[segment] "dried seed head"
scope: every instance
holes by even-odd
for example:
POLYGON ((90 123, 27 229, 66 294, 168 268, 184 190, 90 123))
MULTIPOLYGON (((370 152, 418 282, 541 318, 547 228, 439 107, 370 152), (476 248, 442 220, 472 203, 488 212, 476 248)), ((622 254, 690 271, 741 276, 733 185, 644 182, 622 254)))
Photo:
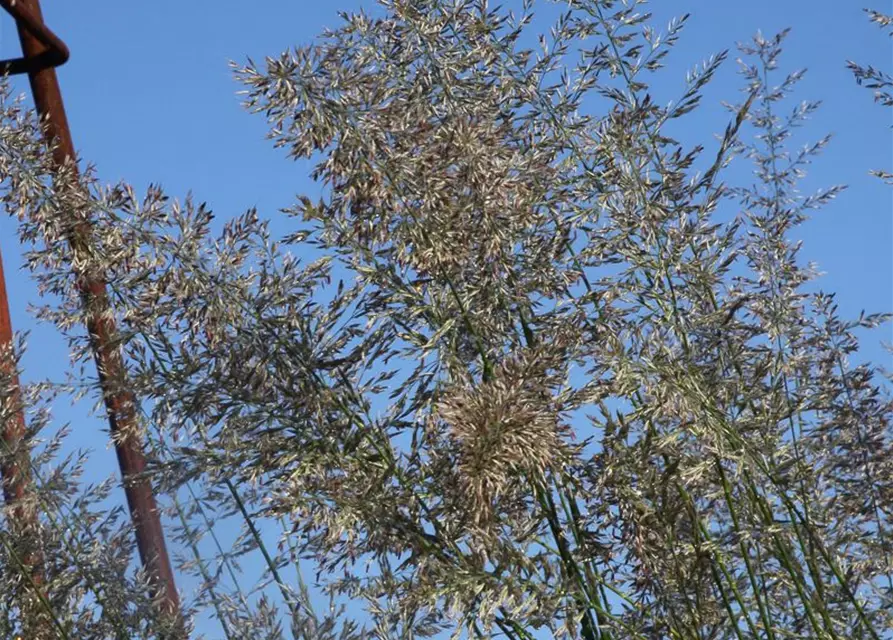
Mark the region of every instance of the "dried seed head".
POLYGON ((448 427, 448 433, 458 449, 458 471, 459 482, 472 506, 470 514, 476 527, 491 523, 499 500, 520 486, 528 487, 559 466, 564 448, 559 415, 552 402, 549 388, 535 375, 536 371, 523 358, 507 362, 499 367, 493 379, 475 386, 469 384, 456 388, 438 404, 438 413, 448 427))

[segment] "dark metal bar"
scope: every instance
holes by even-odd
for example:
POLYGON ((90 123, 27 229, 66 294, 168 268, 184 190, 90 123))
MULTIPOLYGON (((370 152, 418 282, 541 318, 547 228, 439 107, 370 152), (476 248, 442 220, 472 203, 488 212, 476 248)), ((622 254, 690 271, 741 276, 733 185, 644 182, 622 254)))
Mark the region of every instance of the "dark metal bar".
POLYGON ((70 56, 69 51, 64 42, 45 26, 39 14, 30 9, 28 5, 18 0, 0 0, 0 5, 15 18, 17 25, 24 28, 46 48, 39 56, 0 60, 0 73, 19 74, 42 68, 60 66, 66 62, 70 56))
MULTIPOLYGON (((159 514, 150 479, 145 475, 146 461, 140 440, 135 410, 135 399, 126 382, 126 370, 120 350, 115 343, 116 327, 110 310, 105 281, 89 273, 77 273, 76 284, 88 314, 86 322, 116 451, 142 562, 147 569, 167 613, 180 618, 180 604, 159 514)), ((2 62, 9 71, 27 71, 37 111, 43 120, 45 136, 53 151, 53 159, 57 170, 65 169, 77 174, 76 154, 54 66, 63 63, 68 57, 68 49, 43 23, 39 0, 0 0, 0 5, 15 17, 23 54, 23 59, 2 62)), ((88 221, 76 227, 69 240, 76 255, 86 252, 92 232, 88 221)))

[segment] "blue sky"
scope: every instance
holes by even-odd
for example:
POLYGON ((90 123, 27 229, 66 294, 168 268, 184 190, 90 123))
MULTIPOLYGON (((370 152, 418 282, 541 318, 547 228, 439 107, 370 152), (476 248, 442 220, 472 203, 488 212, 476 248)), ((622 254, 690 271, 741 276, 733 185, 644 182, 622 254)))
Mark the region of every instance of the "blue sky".
MULTIPOLYGON (((110 183, 124 178, 140 188, 151 182, 162 184, 169 194, 183 196, 189 190, 212 206, 219 220, 256 206, 263 215, 275 216, 277 210, 292 203, 296 194, 318 192, 308 179, 308 164, 290 162, 266 140, 264 119, 247 114, 241 107, 227 61, 276 55, 289 46, 307 43, 325 28, 338 26, 337 13, 373 4, 354 0, 266 0, 254 3, 233 0, 128 2, 105 0, 79 3, 43 0, 47 23, 70 45, 72 60, 60 70, 60 79, 76 146, 84 159, 96 164, 101 178, 110 183)), ((891 112, 873 103, 870 92, 856 86, 844 63, 849 58, 891 70, 891 40, 865 19, 860 2, 833 0, 752 0, 743 3, 724 0, 665 0, 654 3, 659 26, 672 16, 691 11, 693 15, 661 81, 661 102, 679 94, 685 71, 709 55, 748 39, 759 29, 768 34, 793 26, 782 61, 784 69, 809 68, 796 97, 823 100, 824 105, 803 134, 814 141, 829 131, 836 136, 827 152, 812 167, 806 186, 851 185, 843 195, 802 228, 803 259, 816 261, 825 273, 818 286, 837 293, 843 315, 893 309, 893 190, 867 175, 868 169, 892 167, 891 112)), ((47 328, 36 327, 26 312, 26 302, 36 300, 34 286, 17 268, 21 262, 11 219, 1 217, 0 242, 5 263, 15 329, 32 331, 31 347, 24 363, 28 378, 50 376, 66 359, 66 346, 47 328)), ((718 101, 737 98, 740 80, 730 59, 706 94, 705 111, 688 117, 684 135, 692 134, 711 148, 711 134, 721 132, 727 119, 718 101)), ((97 449, 95 472, 99 477, 114 470, 114 457, 99 434, 103 423, 81 411, 59 406, 59 418, 75 420, 73 443, 97 449)), ((19 55, 14 23, 4 15, 0 21, 0 57, 19 55)), ((889 367, 889 356, 876 346, 879 339, 890 340, 890 329, 871 335, 864 354, 889 367)), ((890 9, 890 3, 877 0, 877 9, 890 9)), ((17 79, 17 90, 27 86, 17 79)))

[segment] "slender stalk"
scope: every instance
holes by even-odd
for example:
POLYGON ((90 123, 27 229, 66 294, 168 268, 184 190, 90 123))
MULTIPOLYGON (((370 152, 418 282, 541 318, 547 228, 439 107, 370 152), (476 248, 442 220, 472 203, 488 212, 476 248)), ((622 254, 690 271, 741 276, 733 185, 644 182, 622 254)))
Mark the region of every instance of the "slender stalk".
POLYGON ((722 484, 725 498, 741 553, 757 606, 768 640, 774 640, 775 636, 772 623, 769 617, 768 611, 760 594, 761 586, 758 582, 750 558, 750 551, 749 546, 745 541, 731 488, 720 460, 716 458, 715 465, 722 484))
MULTIPOLYGON (((700 551, 709 554, 716 564, 710 562, 710 569, 715 583, 727 612, 730 617, 730 621, 737 637, 743 640, 743 636, 737 621, 737 617, 743 617, 754 637, 759 637, 748 613, 748 609, 735 583, 734 577, 730 575, 718 551, 711 550, 707 551, 700 550, 699 540, 696 534, 695 542, 700 551), (734 596, 739 608, 739 615, 736 616, 723 586, 722 576, 726 580, 734 596)), ((704 524, 690 495, 680 482, 676 484, 680 496, 683 500, 696 527, 696 531, 700 533, 708 545, 715 546, 712 537, 704 524)))
POLYGON ((203 587, 207 591, 222 629, 227 640, 234 640, 227 621, 227 617, 223 611, 214 585, 214 581, 208 570, 204 559, 199 549, 195 538, 187 520, 186 515, 178 498, 174 495, 172 501, 186 536, 187 542, 204 582, 203 587))
POLYGON ((6 553, 13 561, 22 578, 26 581, 31 592, 40 604, 41 607, 50 619, 52 624, 65 640, 71 638, 67 630, 61 623, 57 617, 42 587, 33 578, 31 569, 19 555, 14 545, 7 538, 8 534, 4 531, 0 529, 0 540, 6 553))

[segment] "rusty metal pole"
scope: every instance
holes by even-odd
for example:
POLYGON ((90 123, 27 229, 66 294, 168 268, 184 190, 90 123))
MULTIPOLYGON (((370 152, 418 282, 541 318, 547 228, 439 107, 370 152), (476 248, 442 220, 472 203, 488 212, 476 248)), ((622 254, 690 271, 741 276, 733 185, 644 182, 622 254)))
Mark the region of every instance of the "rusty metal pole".
MULTIPOLYGON (((0 467, 2 477, 4 498, 11 507, 22 501, 26 492, 27 480, 29 476, 29 461, 23 461, 21 454, 17 451, 21 441, 25 434, 25 421, 21 405, 16 408, 18 392, 14 391, 10 399, 14 415, 2 425, 2 437, 5 447, 12 454, 0 467)), ((0 349, 7 351, 12 357, 14 334, 12 328, 2 260, 0 255, 0 349)), ((20 386, 13 362, 4 360, 0 364, 0 372, 10 380, 12 388, 17 390, 20 386)), ((18 519, 23 516, 17 507, 13 512, 18 519)))
MULTIPOLYGON (((146 464, 135 411, 135 399, 126 382, 126 371, 121 353, 115 342, 116 329, 109 305, 105 281, 89 273, 76 273, 76 285, 88 314, 86 322, 129 507, 134 526, 141 561, 146 568, 167 614, 180 618, 180 604, 160 518, 150 479, 145 474, 146 464)), ((64 168, 77 174, 76 155, 54 66, 64 63, 68 56, 67 48, 44 26, 39 0, 0 0, 0 5, 15 17, 24 58, 0 64, 12 72, 27 72, 37 112, 42 118, 47 142, 53 149, 53 159, 57 170, 64 168)), ((69 239, 75 256, 87 250, 91 231, 86 221, 69 239)))
MULTIPOLYGON (((29 510, 24 506, 30 474, 30 457, 19 449, 26 430, 23 409, 20 405, 20 385, 14 362, 0 362, 1 372, 10 381, 13 392, 8 400, 13 408, 12 417, 0 426, 0 436, 4 449, 10 455, 0 467, 0 478, 4 499, 11 508, 10 514, 18 527, 23 528, 38 524, 35 510, 29 510)), ((2 260, 0 255, 0 348, 12 355, 14 339, 2 260)), ((43 42, 48 43, 50 53, 39 63, 48 64, 62 64, 68 57, 67 47, 42 25, 34 30, 43 42)), ((27 72, 25 58, 0 61, 0 72, 13 74, 27 72)), ((44 581, 38 564, 33 565, 35 569, 32 579, 39 583, 44 581)), ((22 8, 7 7, 3 2, 4 7, 19 21, 22 8)))
POLYGON ((37 513, 33 505, 28 504, 28 486, 31 475, 29 451, 21 448, 26 429, 24 414, 20 401, 20 384, 13 359, 14 337, 11 321, 2 260, 0 255, 0 350, 8 353, 10 360, 0 359, 0 373, 10 384, 11 392, 7 400, 11 414, 0 426, 0 438, 5 461, 0 465, 0 482, 5 503, 10 507, 9 515, 11 528, 18 533, 18 538, 29 537, 31 542, 24 548, 19 549, 23 563, 28 568, 32 586, 38 588, 45 583, 43 560, 38 541, 34 538, 38 530, 37 513))

